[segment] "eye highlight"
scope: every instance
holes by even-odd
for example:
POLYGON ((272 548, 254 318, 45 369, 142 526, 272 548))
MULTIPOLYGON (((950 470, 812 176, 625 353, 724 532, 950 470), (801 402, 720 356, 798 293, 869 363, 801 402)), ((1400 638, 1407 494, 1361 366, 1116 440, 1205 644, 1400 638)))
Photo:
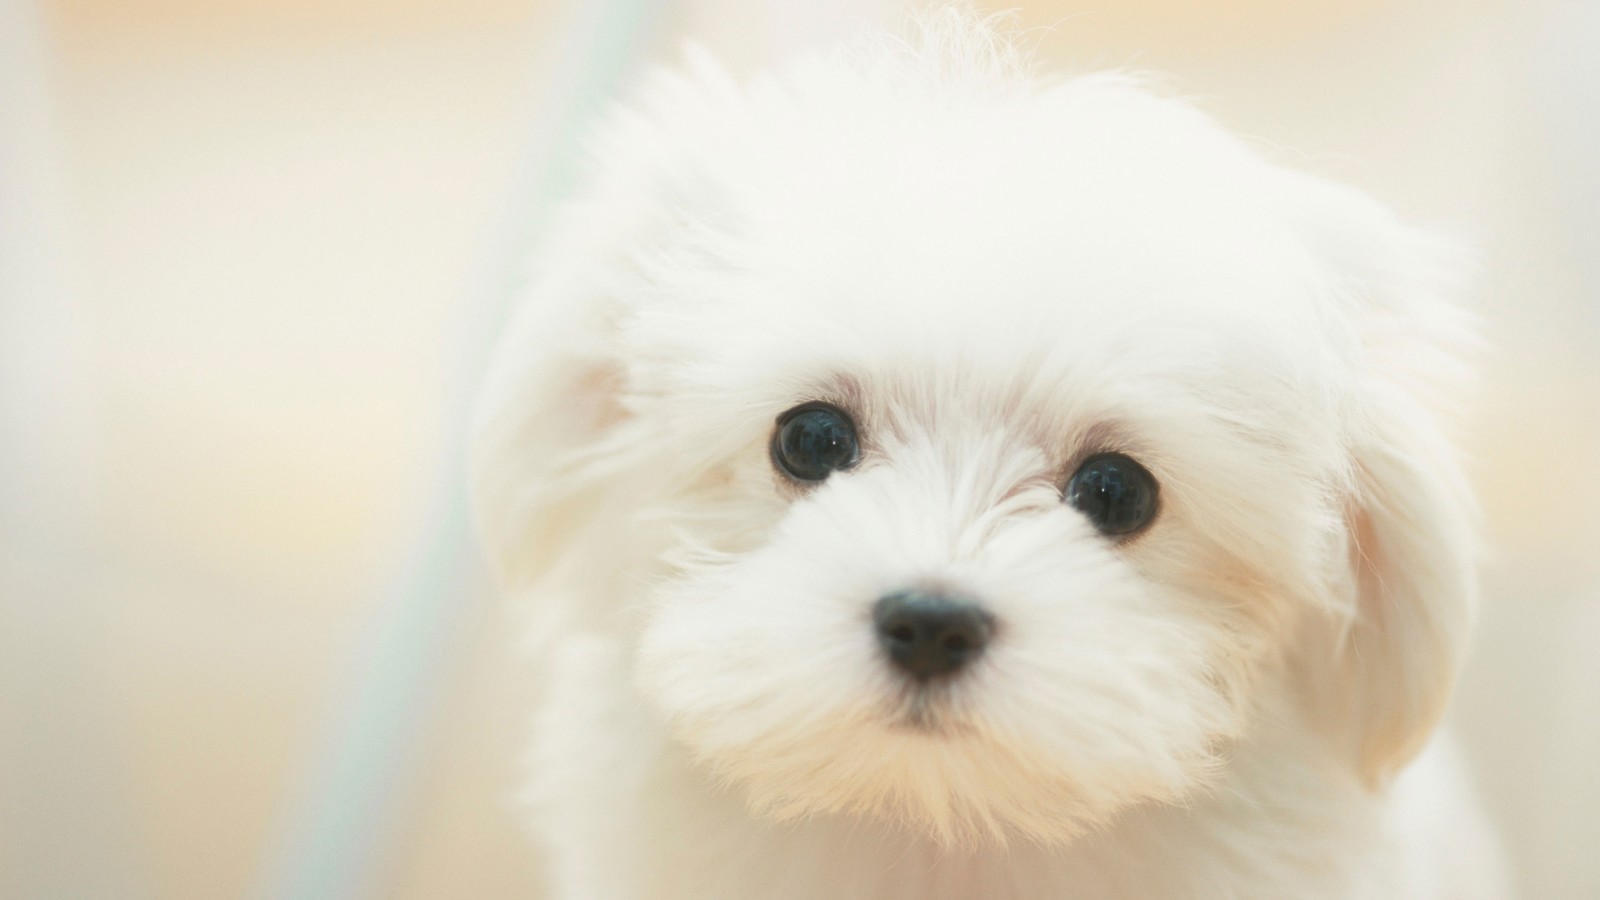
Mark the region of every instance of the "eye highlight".
POLYGON ((1157 509, 1158 485, 1151 473, 1130 457, 1117 453, 1106 453, 1093 456, 1084 461, 1070 479, 1065 494, 1066 502, 1083 513, 1098 530, 1107 535, 1125 535, 1139 530, 1149 523, 1157 509))
POLYGON ((860 451, 856 428, 848 415, 838 408, 822 403, 809 403, 794 408, 780 416, 771 442, 771 456, 776 467, 791 479, 808 482, 821 481, 834 471, 853 467, 859 461, 860 451))

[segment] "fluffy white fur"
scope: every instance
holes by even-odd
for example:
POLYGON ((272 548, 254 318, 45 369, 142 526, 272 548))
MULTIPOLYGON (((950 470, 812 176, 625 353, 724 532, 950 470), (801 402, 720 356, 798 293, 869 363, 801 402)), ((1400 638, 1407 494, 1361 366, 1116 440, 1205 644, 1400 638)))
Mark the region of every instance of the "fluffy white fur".
POLYGON ((1499 895, 1493 849, 1445 747, 1428 744, 1459 666, 1475 607, 1469 501, 1441 421, 1464 335, 1447 254, 1356 193, 1275 167, 1195 110, 1114 75, 1037 81, 984 22, 947 12, 906 42, 882 38, 739 85, 704 59, 653 80, 597 141, 592 192, 568 209, 487 380, 474 470, 482 526, 511 591, 528 598, 547 689, 536 731, 531 808, 559 900, 1151 898, 1486 898, 1499 895), (929 694, 908 689, 873 642, 871 604, 886 591, 933 583, 979 596, 999 624, 996 640, 970 670, 929 694), (1160 479, 1162 510, 1148 530, 1125 542, 1104 538, 1060 496, 1078 459, 1104 449, 1134 455, 1160 479), (803 490, 774 472, 767 449, 777 415, 809 399, 849 409, 865 442, 862 465, 803 490))

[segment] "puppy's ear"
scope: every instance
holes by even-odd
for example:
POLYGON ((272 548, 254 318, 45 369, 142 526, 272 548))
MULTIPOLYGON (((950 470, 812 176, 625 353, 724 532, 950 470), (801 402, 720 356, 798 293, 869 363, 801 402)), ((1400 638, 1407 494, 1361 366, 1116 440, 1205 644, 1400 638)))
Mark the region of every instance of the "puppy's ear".
POLYGON ((1356 396, 1348 415, 1350 469, 1343 498, 1348 560, 1335 577, 1330 607, 1340 611, 1317 652, 1331 654, 1319 676, 1330 724, 1369 784, 1381 784, 1419 752, 1442 715, 1460 666, 1476 611, 1474 507, 1446 424, 1465 383, 1465 357, 1476 345, 1469 317, 1454 301, 1465 267, 1460 253, 1405 227, 1364 195, 1300 176, 1290 176, 1293 214, 1309 250, 1333 276, 1332 287, 1353 326, 1356 396))
MULTIPOLYGON (((676 233, 698 229, 698 218, 717 216, 715 190, 697 156, 694 136, 714 132, 714 123, 739 97, 732 79, 706 56, 691 49, 682 72, 657 71, 643 80, 629 103, 616 109, 586 144, 587 191, 562 207, 535 258, 533 276, 489 363, 477 405, 470 460, 475 518, 497 569, 512 588, 525 586, 547 575, 589 531, 617 527, 616 517, 607 518, 607 497, 627 489, 628 455, 642 444, 625 338, 629 319, 652 292, 666 246, 676 233)), ((612 533, 590 544, 616 548, 625 535, 612 533)))
POLYGON ((519 316, 495 354, 480 398, 471 456, 471 476, 477 524, 495 566, 509 586, 522 587, 542 577, 559 558, 570 540, 583 532, 595 501, 607 439, 627 417, 622 400, 624 373, 614 354, 615 330, 605 307, 582 305, 578 297, 556 296, 556 287, 547 283, 532 298, 552 303, 550 308, 519 316), (575 304, 567 309, 553 308, 558 304, 575 304))

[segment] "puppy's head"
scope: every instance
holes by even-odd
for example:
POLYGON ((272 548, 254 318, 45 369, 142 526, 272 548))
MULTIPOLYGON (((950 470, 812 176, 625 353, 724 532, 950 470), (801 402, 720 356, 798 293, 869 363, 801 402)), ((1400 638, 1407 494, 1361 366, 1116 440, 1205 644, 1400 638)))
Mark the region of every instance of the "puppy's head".
POLYGON ((526 309, 498 357, 483 411, 477 485, 486 531, 508 576, 579 626, 617 630, 634 640, 639 688, 703 764, 773 817, 829 812, 890 818, 956 841, 985 835, 1061 842, 1135 804, 1178 799, 1216 774, 1265 698, 1292 696, 1350 765, 1375 782, 1410 757, 1435 722, 1454 674, 1472 605, 1462 490, 1434 411, 1456 326, 1426 244, 1359 196, 1269 166, 1193 110, 1104 76, 1034 87, 980 28, 958 22, 917 48, 890 47, 803 64, 775 78, 737 87, 712 69, 658 78, 637 111, 618 117, 600 153, 596 192, 570 211, 526 309))

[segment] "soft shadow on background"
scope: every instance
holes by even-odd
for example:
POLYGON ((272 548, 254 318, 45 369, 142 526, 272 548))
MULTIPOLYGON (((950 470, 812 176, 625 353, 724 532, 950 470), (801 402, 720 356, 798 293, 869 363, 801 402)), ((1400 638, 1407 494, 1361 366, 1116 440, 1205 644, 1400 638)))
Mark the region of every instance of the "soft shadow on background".
MULTIPOLYGON (((571 143, 592 110, 646 58, 663 58, 692 36, 741 69, 887 13, 888 2, 793 0, 0 0, 0 897, 531 897, 535 868, 511 808, 526 690, 515 660, 514 617, 485 590, 459 508, 459 445, 472 379, 527 244, 568 182, 571 143)), ((1468 443, 1486 510, 1488 611, 1453 716, 1511 848, 1525 898, 1600 898, 1600 383, 1600 4, 1546 0, 1215 0, 1055 0, 1016 4, 1042 55, 1058 68, 1133 67, 1167 74, 1162 84, 1303 167, 1364 187, 1406 216, 1475 241, 1484 261, 1475 296, 1491 349, 1468 443)))

